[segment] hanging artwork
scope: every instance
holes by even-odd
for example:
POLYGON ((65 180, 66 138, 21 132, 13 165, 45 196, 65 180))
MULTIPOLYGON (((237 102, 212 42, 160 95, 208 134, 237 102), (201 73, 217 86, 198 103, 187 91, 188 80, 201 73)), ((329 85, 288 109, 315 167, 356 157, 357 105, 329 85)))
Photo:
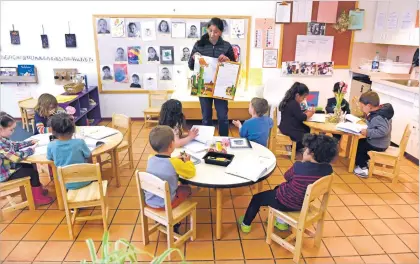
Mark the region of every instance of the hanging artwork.
POLYGON ((235 61, 235 62, 239 62, 240 61, 240 57, 241 51, 240 46, 236 44, 232 44, 232 48, 234 53, 235 61))
POLYGON ((274 29, 275 23, 274 19, 268 18, 256 18, 255 21, 255 41, 254 46, 257 48, 273 48, 274 46, 274 36, 275 38, 274 29))
POLYGON ((160 46, 161 62, 161 64, 174 64, 174 47, 172 46, 160 46))
POLYGON ((19 31, 11 30, 13 31, 10 31, 11 44, 14 45, 20 45, 20 38, 19 31))
POLYGON ((245 34, 245 20, 243 19, 232 19, 231 22, 230 32, 231 38, 237 38, 239 39, 244 38, 245 34))
POLYGON ((128 77, 127 64, 115 64, 113 65, 115 77, 115 82, 126 83, 128 82, 128 77))
POLYGON ((46 34, 42 34, 41 36, 42 48, 49 48, 49 44, 48 37, 46 34))
POLYGON ((65 34, 65 40, 67 49, 68 48, 73 48, 77 47, 76 39, 76 35, 74 34, 65 34))
POLYGON ((146 90, 157 90, 157 78, 156 73, 145 73, 143 76, 143 88, 146 90))
POLYGON ((114 37, 118 38, 119 37, 125 37, 125 24, 124 19, 120 18, 111 18, 111 36, 114 37))
POLYGON ((208 22, 200 22, 200 36, 202 36, 207 33, 207 28, 208 22))
POLYGON ((155 21, 143 21, 145 22, 141 22, 141 34, 143 41, 152 41, 156 40, 156 34, 155 21))
POLYGON ((142 63, 141 52, 141 47, 139 46, 135 46, 131 47, 128 47, 128 64, 140 64, 142 63))

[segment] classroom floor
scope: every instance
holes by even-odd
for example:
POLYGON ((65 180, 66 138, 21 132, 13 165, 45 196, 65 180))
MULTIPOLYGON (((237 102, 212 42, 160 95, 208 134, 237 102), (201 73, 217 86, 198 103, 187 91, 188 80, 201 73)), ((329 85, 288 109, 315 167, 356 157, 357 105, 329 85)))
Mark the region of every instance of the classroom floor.
MULTIPOLYGON (((334 164, 335 178, 327 214, 322 242, 320 248, 314 248, 310 238, 304 239, 302 263, 418 263, 419 234, 418 213, 419 167, 405 159, 400 174, 400 183, 394 188, 390 188, 390 181, 384 178, 373 178, 362 180, 347 172, 346 160, 341 158, 334 164)), ((215 240, 215 191, 203 188, 196 191, 192 199, 198 202, 197 241, 188 242, 181 249, 189 263, 243 264, 292 263, 292 254, 274 243, 270 246, 265 242, 267 210, 262 210, 253 224, 251 233, 245 235, 239 232, 236 219, 244 213, 254 190, 248 187, 233 189, 224 191, 223 228, 223 239, 215 240)), ((99 250, 103 231, 102 223, 96 221, 76 224, 76 240, 70 241, 64 212, 57 210, 57 203, 33 211, 25 210, 6 214, 4 221, 0 223, 0 263, 77 263, 85 259, 91 261, 85 240, 91 237, 99 250)), ((137 192, 133 170, 121 169, 121 187, 116 189, 114 179, 108 189, 110 212, 109 219, 110 241, 124 237, 136 246, 153 254, 160 254, 167 248, 166 237, 162 234, 153 236, 150 244, 144 247, 142 243, 137 192)), ((148 134, 151 128, 144 128, 143 122, 135 121, 133 126, 135 162, 138 169, 145 170, 147 157, 152 151, 148 143, 148 134)), ((285 180, 282 174, 292 163, 288 160, 279 158, 273 175, 264 182, 264 189, 271 189, 285 180)), ((53 184, 44 174, 41 181, 49 186, 50 194, 54 195, 53 184)), ((138 255, 141 261, 147 262, 152 259, 146 255, 138 255)), ((239 133, 233 126, 230 133, 235 136, 239 133)), ((104 179, 110 176, 109 169, 103 172, 104 179)), ((8 200, 2 199, 0 205, 4 206, 8 200)), ((85 210, 84 214, 91 214, 94 210, 85 210)), ((181 230, 185 230, 184 223, 181 230)), ((110 124, 104 121, 103 125, 110 124)))

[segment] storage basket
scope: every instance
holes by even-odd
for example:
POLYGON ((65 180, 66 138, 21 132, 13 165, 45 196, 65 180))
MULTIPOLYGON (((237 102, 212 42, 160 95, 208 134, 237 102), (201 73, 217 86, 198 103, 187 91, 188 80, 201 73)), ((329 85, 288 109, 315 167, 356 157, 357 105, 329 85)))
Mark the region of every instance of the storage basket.
POLYGON ((70 83, 65 85, 64 84, 64 88, 67 94, 77 94, 81 92, 84 88, 84 84, 82 83, 70 83))

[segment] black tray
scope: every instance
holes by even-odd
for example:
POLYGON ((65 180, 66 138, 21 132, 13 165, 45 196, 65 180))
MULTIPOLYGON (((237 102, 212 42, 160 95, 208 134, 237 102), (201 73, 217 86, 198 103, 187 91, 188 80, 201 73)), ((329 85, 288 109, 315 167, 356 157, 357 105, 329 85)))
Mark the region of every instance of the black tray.
POLYGON ((229 165, 233 159, 234 157, 235 156, 231 154, 227 154, 216 152, 208 152, 203 158, 205 163, 208 164, 216 165, 225 167, 229 165), (209 159, 210 157, 217 158, 224 158, 229 159, 226 161, 219 161, 211 159, 209 159))

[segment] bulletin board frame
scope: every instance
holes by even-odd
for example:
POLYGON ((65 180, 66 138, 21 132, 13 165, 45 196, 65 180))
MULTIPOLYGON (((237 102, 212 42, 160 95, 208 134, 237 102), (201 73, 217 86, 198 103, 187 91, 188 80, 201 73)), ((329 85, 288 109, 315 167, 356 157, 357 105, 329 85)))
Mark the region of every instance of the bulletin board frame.
MULTIPOLYGON (((105 18, 110 19, 114 18, 133 19, 155 19, 192 20, 205 20, 209 21, 212 17, 218 17, 222 19, 241 19, 245 20, 245 36, 243 39, 245 43, 245 52, 243 46, 241 46, 241 57, 242 67, 245 62, 245 76, 241 76, 245 79, 245 90, 248 86, 248 76, 250 65, 251 34, 252 16, 221 15, 220 16, 214 15, 178 15, 162 14, 144 15, 122 14, 94 14, 92 17, 93 30, 95 45, 96 64, 98 81, 98 88, 100 93, 105 94, 148 94, 150 90, 141 89, 131 90, 104 90, 102 86, 100 52, 98 44, 98 40, 97 27, 96 23, 98 18, 105 18)), ((167 92, 174 92, 174 89, 168 89, 167 92)), ((227 41, 231 42, 229 38, 227 41)), ((161 64, 164 66, 167 64, 161 64)))
MULTIPOLYGON (((333 24, 327 23, 326 33, 325 36, 334 36, 334 43, 332 57, 332 61, 334 61, 334 69, 349 69, 351 65, 352 52, 354 39, 354 30, 348 30, 343 33, 339 33, 333 28, 333 24), (336 63, 336 59, 341 57, 345 55, 345 59, 341 62, 336 63)), ((307 23, 302 23, 293 22, 289 23, 281 24, 281 32, 278 57, 278 68, 281 68, 282 62, 285 61, 294 61, 295 57, 296 41, 297 35, 306 35, 306 31, 307 23), (288 42, 285 41, 285 36, 288 35, 288 42)), ((339 1, 337 13, 337 19, 344 9, 346 11, 358 9, 358 1, 339 1)), ((313 1, 311 22, 316 22, 319 2, 313 1)), ((293 3, 291 11, 293 13, 293 3)))

